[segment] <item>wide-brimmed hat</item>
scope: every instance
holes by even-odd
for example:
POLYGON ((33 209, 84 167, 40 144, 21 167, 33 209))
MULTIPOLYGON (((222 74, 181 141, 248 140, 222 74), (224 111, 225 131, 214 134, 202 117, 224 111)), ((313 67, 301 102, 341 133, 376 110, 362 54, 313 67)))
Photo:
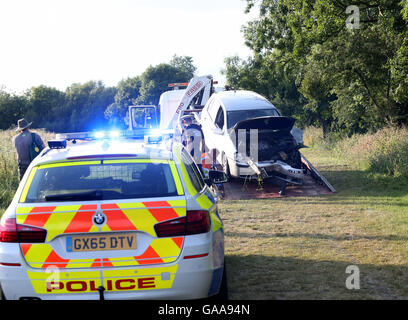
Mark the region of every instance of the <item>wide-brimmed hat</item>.
POLYGON ((17 131, 23 130, 31 126, 32 122, 28 123, 28 121, 23 118, 24 119, 19 119, 17 123, 18 127, 14 130, 17 131))

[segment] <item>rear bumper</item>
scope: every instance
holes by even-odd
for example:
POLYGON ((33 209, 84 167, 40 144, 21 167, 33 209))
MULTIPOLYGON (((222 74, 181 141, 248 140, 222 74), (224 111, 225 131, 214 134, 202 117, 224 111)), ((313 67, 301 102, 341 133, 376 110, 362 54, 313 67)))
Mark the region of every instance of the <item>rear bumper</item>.
POLYGON ((17 300, 23 298, 34 299, 73 300, 97 300, 101 298, 97 288, 103 283, 105 288, 104 299, 109 300, 142 299, 168 300, 177 299, 197 299, 207 297, 218 292, 220 282, 219 275, 222 270, 222 265, 217 257, 217 252, 213 249, 219 245, 213 242, 214 238, 211 233, 185 237, 184 251, 175 262, 157 266, 149 265, 145 266, 83 269, 51 269, 47 274, 45 270, 31 268, 20 258, 20 254, 7 254, 7 252, 19 252, 18 244, 0 244, 0 262, 8 260, 20 264, 20 266, 10 266, 0 265, 0 285, 7 300, 17 300), (150 281, 157 281, 163 289, 149 289, 150 281), (60 287, 68 288, 68 281, 76 284, 71 286, 72 292, 61 293, 60 287), (71 276, 80 273, 84 275, 92 273, 92 277, 75 278, 71 276), (74 292, 86 284, 87 292, 74 292), (43 292, 38 293, 35 289, 37 285, 42 286, 43 292), (111 283, 107 285, 107 277, 102 277, 110 274, 111 283), (44 294, 44 287, 50 288, 49 292, 44 294), (171 275, 169 270, 177 270, 171 275), (146 287, 139 287, 141 283, 146 287), (33 277, 39 280, 33 281, 33 277), (120 287, 120 291, 116 290, 120 287))

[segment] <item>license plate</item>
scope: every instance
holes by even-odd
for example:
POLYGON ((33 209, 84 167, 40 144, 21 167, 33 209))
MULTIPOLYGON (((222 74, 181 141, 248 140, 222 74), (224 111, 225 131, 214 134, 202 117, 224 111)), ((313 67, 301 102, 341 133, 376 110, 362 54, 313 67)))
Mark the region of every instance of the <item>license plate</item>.
POLYGON ((125 250, 136 249, 136 234, 132 233, 117 233, 115 234, 87 235, 85 236, 73 236, 67 237, 66 245, 68 253, 69 252, 100 251, 111 250, 125 250))

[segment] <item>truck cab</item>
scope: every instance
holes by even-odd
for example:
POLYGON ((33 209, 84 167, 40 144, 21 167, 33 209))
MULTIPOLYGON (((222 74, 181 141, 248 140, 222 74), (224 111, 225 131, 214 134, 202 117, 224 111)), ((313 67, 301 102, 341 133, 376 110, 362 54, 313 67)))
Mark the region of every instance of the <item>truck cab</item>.
POLYGON ((159 111, 157 107, 153 105, 136 105, 132 106, 129 106, 129 130, 144 129, 151 129, 159 127, 159 111))

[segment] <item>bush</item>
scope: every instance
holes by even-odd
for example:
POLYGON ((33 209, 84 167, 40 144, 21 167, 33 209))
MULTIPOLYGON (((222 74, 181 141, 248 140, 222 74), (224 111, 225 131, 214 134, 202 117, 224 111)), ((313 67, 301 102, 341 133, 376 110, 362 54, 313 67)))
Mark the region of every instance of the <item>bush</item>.
POLYGON ((386 128, 379 131, 375 134, 375 140, 373 144, 372 150, 368 156, 369 171, 383 173, 392 176, 408 177, 408 131, 406 128, 400 129, 390 128, 386 128))
POLYGON ((310 146, 316 149, 323 148, 332 152, 337 157, 345 159, 352 166, 367 170, 373 173, 379 173, 391 176, 408 178, 408 129, 404 127, 405 128, 386 127, 374 133, 360 134, 356 134, 350 137, 330 136, 324 140, 320 129, 312 128, 305 129, 305 144, 310 143, 310 146))
POLYGON ((4 131, 0 131, 0 208, 4 208, 8 206, 12 199, 17 188, 19 183, 18 178, 18 172, 17 165, 16 156, 12 142, 12 138, 15 132, 11 130, 4 131))

